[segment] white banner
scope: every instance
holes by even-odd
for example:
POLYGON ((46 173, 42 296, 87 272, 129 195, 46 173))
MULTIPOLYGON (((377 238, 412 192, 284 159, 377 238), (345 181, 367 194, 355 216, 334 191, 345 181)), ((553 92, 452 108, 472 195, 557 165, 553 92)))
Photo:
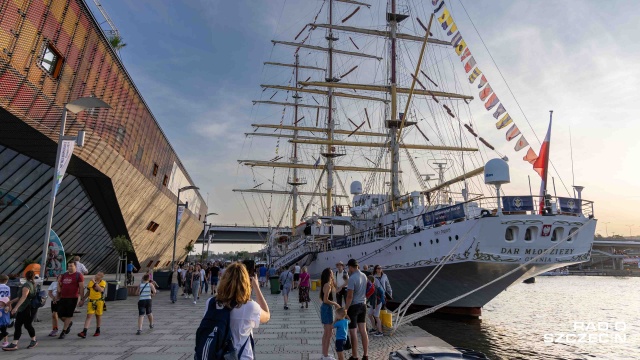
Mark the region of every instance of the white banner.
POLYGON ((57 194, 58 188, 62 181, 67 168, 71 158, 72 157, 75 144, 75 140, 63 140, 61 144, 60 158, 56 162, 58 165, 56 172, 56 183, 55 194, 57 194))
POLYGON ((212 237, 214 236, 210 235, 208 237, 208 244, 210 244, 212 240, 212 237))
POLYGON ((185 206, 183 205, 179 205, 181 206, 178 206, 177 226, 179 226, 183 213, 185 209, 185 206))

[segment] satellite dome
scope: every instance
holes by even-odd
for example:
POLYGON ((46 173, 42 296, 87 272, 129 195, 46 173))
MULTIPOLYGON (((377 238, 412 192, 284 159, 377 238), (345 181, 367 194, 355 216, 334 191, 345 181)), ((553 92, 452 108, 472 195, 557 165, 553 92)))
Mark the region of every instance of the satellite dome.
POLYGON ((502 159, 494 158, 496 159, 489 160, 486 164, 484 170, 485 184, 491 184, 498 185, 505 184, 510 182, 509 167, 508 163, 502 159))

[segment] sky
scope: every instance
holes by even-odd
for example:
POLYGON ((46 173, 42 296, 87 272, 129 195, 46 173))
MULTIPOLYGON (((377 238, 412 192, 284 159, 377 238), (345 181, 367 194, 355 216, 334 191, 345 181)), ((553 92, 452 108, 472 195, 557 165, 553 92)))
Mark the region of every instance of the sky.
MULTIPOLYGON (((640 2, 622 1, 569 1, 539 2, 519 0, 446 0, 460 31, 492 87, 537 153, 548 125, 549 109, 554 111, 551 159, 558 172, 553 171, 559 196, 567 196, 559 177, 569 189, 572 183, 584 186, 583 198, 595 201, 595 216, 599 220, 597 232, 603 234, 640 235, 640 219, 634 211, 640 207, 640 171, 638 167, 640 123, 637 118, 640 113, 640 42, 636 14, 640 13, 640 2), (473 25, 460 5, 465 6, 473 25)), ((121 52, 122 61, 202 194, 208 199, 209 211, 218 213, 213 222, 217 224, 260 224, 260 217, 252 219, 242 198, 230 190, 247 181, 236 160, 252 151, 252 158, 267 160, 273 157, 273 145, 267 155, 259 154, 265 148, 248 141, 243 133, 252 131, 251 122, 266 122, 250 103, 262 95, 259 85, 270 79, 262 62, 282 58, 283 49, 271 45, 272 38, 291 41, 302 27, 311 20, 321 5, 322 0, 242 0, 230 1, 111 0, 102 2, 127 45, 121 52)), ((514 141, 506 143, 503 132, 495 131, 494 120, 478 98, 470 106, 474 120, 480 130, 501 153, 509 157, 513 191, 528 191, 527 175, 535 182, 534 194, 539 183, 537 175, 522 158, 524 151, 513 151, 514 141)), ((371 22, 372 10, 363 8, 346 24, 371 22)), ((476 86, 470 86, 462 91, 477 98, 476 86)), ((237 246, 220 246, 220 251, 245 249, 237 246)), ((412 4, 431 5, 427 0, 407 0, 412 4)), ((354 9, 340 5, 340 17, 354 9)), ((386 3, 379 0, 362 0, 378 6, 386 3)))

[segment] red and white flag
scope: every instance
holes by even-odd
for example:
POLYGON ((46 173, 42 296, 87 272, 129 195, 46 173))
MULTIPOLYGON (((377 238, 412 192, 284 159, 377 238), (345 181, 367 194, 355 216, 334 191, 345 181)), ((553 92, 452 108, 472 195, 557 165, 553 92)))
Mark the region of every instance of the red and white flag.
POLYGON ((506 136, 506 140, 509 141, 513 140, 515 138, 519 135, 520 135, 520 132, 517 126, 515 124, 511 126, 511 128, 507 131, 506 136))
POLYGON ((539 156, 533 164, 533 169, 541 176, 542 180, 540 190, 540 212, 541 214, 544 206, 544 196, 546 192, 546 187, 548 172, 548 168, 550 148, 550 139, 552 123, 552 112, 551 112, 549 125, 547 133, 543 143, 542 144, 539 152, 539 156))

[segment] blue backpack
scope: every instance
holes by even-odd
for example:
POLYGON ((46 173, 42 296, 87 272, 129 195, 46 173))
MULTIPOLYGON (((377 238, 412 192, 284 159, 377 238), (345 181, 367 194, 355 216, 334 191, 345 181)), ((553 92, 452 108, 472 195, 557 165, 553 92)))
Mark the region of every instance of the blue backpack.
POLYGON ((38 285, 34 290, 34 294, 31 298, 31 302, 30 304, 32 308, 37 309, 43 307, 45 304, 48 296, 46 291, 42 290, 41 289, 40 285, 38 285))
POLYGON ((252 335, 236 353, 231 334, 230 323, 230 319, 231 309, 225 306, 220 309, 217 306, 216 297, 210 299, 206 313, 201 322, 196 333, 195 360, 236 360, 240 358, 249 340, 251 341, 251 348, 255 347, 252 335))

